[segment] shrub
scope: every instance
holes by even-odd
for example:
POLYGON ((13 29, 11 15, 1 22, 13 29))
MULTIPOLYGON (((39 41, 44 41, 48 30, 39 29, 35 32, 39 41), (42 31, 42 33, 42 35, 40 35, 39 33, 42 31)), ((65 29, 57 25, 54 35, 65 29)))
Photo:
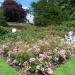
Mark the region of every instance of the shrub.
POLYGON ((8 28, 1 26, 0 27, 0 35, 4 35, 4 34, 8 33, 8 28))
POLYGON ((3 20, 0 20, 0 35, 6 34, 8 32, 8 28, 6 27, 10 26, 3 20))
POLYGON ((61 24, 68 27, 75 27, 75 20, 71 20, 69 21, 65 21, 61 24))
POLYGON ((0 19, 0 26, 7 27, 9 26, 6 22, 2 20, 2 22, 0 19))

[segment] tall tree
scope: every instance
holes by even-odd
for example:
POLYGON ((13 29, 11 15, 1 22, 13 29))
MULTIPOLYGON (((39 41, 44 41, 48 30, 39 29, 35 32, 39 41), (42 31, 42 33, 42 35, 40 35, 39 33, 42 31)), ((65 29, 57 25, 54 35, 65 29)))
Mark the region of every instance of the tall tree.
POLYGON ((71 5, 74 6, 75 6, 75 0, 69 0, 71 5))
POLYGON ((32 3, 32 7, 34 10, 35 19, 34 20, 36 25, 46 25, 58 23, 61 23, 62 21, 69 20, 71 14, 73 13, 71 3, 70 5, 70 0, 40 0, 36 3, 32 3))
POLYGON ((21 4, 19 4, 14 0, 5 0, 2 6, 3 8, 6 20, 6 21, 15 22, 22 22, 26 21, 26 19, 27 11, 23 9, 21 4))
POLYGON ((4 20, 4 14, 2 13, 4 13, 2 8, 0 6, 0 21, 4 20))

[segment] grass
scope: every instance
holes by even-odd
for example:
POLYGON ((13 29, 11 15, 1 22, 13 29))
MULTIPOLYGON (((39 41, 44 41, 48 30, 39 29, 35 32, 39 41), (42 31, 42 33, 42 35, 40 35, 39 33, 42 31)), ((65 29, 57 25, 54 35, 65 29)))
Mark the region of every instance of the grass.
POLYGON ((12 68, 2 59, 4 58, 0 57, 0 75, 22 75, 20 74, 19 73, 15 71, 16 70, 12 68))
POLYGON ((55 71, 54 75, 75 75, 75 57, 72 58, 72 59, 67 62, 67 63, 63 65, 55 71))

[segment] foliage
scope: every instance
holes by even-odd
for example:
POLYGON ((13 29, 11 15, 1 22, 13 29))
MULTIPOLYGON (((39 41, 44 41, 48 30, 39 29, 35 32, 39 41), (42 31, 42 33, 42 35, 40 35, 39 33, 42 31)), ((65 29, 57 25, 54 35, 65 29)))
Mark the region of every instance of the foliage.
POLYGON ((74 8, 75 4, 75 0, 70 0, 71 7, 72 5, 74 8))
POLYGON ((18 64, 21 64, 21 66, 24 62, 30 60, 28 59, 34 56, 34 53, 32 52, 26 52, 26 51, 23 53, 19 53, 15 54, 15 53, 11 55, 13 60, 16 60, 18 64))
POLYGON ((9 26, 6 22, 7 21, 0 21, 0 26, 6 27, 10 27, 9 26))
POLYGON ((8 28, 6 27, 0 26, 0 35, 3 35, 9 32, 8 28))
POLYGON ((6 22, 2 20, 1 22, 0 20, 0 35, 3 35, 9 32, 9 27, 8 29, 9 26, 6 22))
POLYGON ((21 4, 19 4, 14 0, 5 0, 2 6, 4 11, 6 21, 13 22, 24 22, 26 19, 26 14, 27 14, 26 10, 23 9, 21 4))
POLYGON ((26 42, 31 43, 37 41, 37 40, 47 38, 39 32, 38 33, 29 31, 24 31, 26 32, 15 33, 11 33, 11 32, 3 36, 2 35, 2 39, 7 40, 9 38, 14 41, 23 40, 24 41, 28 41, 26 42), (35 35, 36 35, 36 36, 35 37, 35 35))
POLYGON ((74 7, 71 5, 74 4, 70 2, 72 2, 72 0, 68 1, 70 0, 60 0, 62 1, 58 0, 40 0, 36 3, 33 2, 32 5, 33 10, 34 8, 34 12, 35 20, 34 18, 35 25, 37 25, 42 26, 42 25, 46 26, 52 24, 60 23, 64 21, 66 21, 70 19, 70 15, 72 20, 73 15, 72 17, 72 15, 74 12, 74 7))
POLYGON ((0 22, 5 19, 3 10, 0 6, 0 22))

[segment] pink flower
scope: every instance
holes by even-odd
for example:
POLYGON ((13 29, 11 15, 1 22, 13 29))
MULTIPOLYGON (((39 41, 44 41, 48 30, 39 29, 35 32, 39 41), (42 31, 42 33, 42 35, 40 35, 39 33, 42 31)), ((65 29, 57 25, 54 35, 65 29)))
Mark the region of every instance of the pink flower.
POLYGON ((48 68, 47 71, 48 74, 53 74, 53 70, 50 68, 48 68))
POLYGON ((38 44, 42 46, 49 46, 50 45, 48 40, 39 40, 39 43, 38 44))
POLYGON ((42 43, 45 45, 49 46, 49 41, 46 40, 42 43))
POLYGON ((71 47, 71 43, 68 41, 64 41, 64 46, 69 47, 71 47))
POLYGON ((3 48, 0 48, 0 54, 4 52, 3 48))
POLYGON ((62 50, 58 52, 59 55, 65 59, 66 57, 66 51, 64 50, 62 50))
POLYGON ((30 48, 29 49, 30 52, 31 50, 37 53, 41 52, 40 51, 40 49, 38 45, 34 45, 30 48))
POLYGON ((46 57, 50 56, 50 53, 48 52, 44 52, 44 54, 46 57))
POLYGON ((15 52, 19 49, 15 48, 14 47, 13 52, 15 52))
POLYGON ((39 57, 42 58, 43 57, 44 59, 44 54, 39 54, 39 57))
POLYGON ((36 52, 40 52, 40 48, 35 48, 34 52, 35 51, 36 52))
POLYGON ((43 54, 39 54, 39 57, 42 58, 49 58, 50 57, 50 53, 48 52, 44 52, 43 54))

